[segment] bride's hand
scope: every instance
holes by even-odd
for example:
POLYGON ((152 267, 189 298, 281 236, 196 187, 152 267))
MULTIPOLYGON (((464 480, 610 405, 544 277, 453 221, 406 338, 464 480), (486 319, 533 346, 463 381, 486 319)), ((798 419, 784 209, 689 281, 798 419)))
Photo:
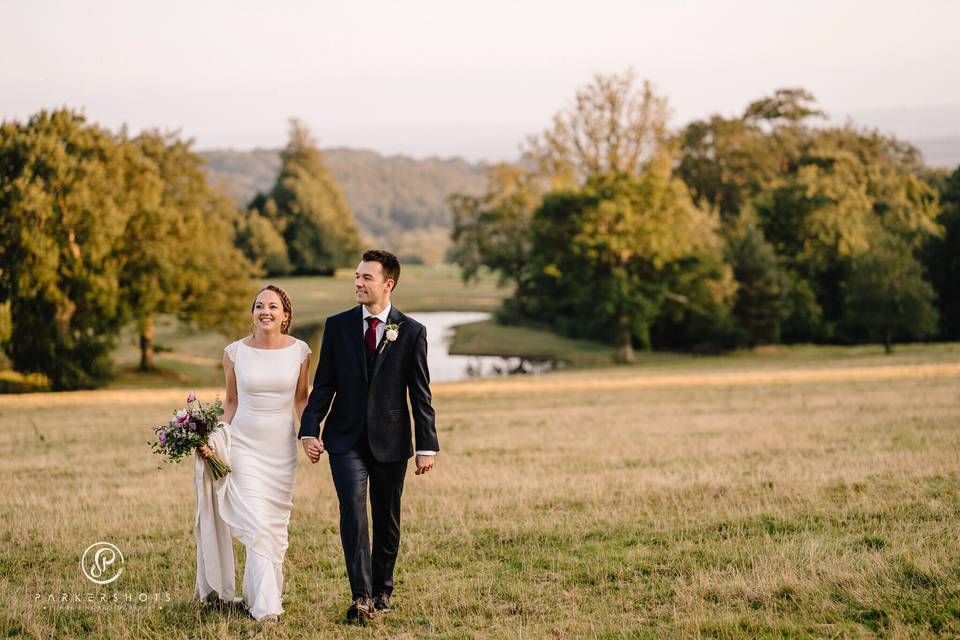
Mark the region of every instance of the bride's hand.
POLYGON ((205 460, 212 456, 214 451, 207 445, 203 445, 196 450, 199 456, 205 460))
POLYGON ((324 450, 323 443, 318 438, 308 437, 301 440, 304 451, 313 464, 317 463, 321 454, 322 454, 324 450))

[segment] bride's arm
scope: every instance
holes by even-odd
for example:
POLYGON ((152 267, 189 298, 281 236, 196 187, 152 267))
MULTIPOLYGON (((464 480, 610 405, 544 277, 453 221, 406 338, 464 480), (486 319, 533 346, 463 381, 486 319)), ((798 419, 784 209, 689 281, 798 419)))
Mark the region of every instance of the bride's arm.
POLYGON ((226 395, 224 403, 224 413, 221 419, 224 422, 231 423, 236 413, 238 405, 238 396, 234 365, 225 352, 223 359, 223 367, 225 375, 226 391, 226 395))
POLYGON ((301 364, 300 371, 295 394, 295 408, 296 418, 298 422, 303 413, 308 401, 310 388, 309 383, 309 373, 310 357, 308 354, 301 364))
MULTIPOLYGON (((235 415, 238 404, 238 397, 235 374, 232 362, 226 353, 224 353, 223 360, 223 365, 226 381, 226 397, 224 403, 224 413, 221 418, 221 422, 230 423, 235 415)), ((208 459, 213 452, 212 448, 205 444, 197 449, 197 454, 204 459, 208 459)))

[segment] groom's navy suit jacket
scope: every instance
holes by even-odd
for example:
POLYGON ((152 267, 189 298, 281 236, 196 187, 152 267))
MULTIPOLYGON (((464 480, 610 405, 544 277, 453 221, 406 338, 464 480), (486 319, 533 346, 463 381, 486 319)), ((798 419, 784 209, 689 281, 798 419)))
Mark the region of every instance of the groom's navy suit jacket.
POLYGON ((387 322, 399 324, 399 337, 393 342, 387 342, 386 331, 374 359, 369 362, 363 338, 365 328, 360 305, 326 319, 313 389, 302 416, 299 437, 320 437, 320 423, 326 418, 322 434, 324 449, 333 454, 342 454, 352 449, 363 434, 367 436, 371 453, 380 462, 402 461, 412 456, 414 451, 411 441, 411 408, 417 450, 440 451, 435 426, 435 413, 431 403, 425 327, 392 307, 387 322))

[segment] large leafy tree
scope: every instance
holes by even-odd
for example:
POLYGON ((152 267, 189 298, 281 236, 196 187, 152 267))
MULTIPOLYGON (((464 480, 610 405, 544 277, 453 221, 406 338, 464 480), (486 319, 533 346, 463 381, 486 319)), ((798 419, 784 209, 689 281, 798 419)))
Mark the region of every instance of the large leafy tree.
POLYGON ((90 388, 102 383, 110 374, 109 350, 125 316, 118 281, 121 260, 116 250, 131 212, 128 161, 118 138, 102 128, 87 123, 82 115, 65 110, 39 112, 24 124, 12 122, 0 126, 0 300, 9 303, 11 325, 5 349, 17 371, 45 373, 54 389, 90 388))
POLYGON ((298 120, 292 118, 289 142, 281 154, 281 170, 271 191, 257 196, 251 204, 251 208, 270 221, 285 240, 289 261, 297 273, 332 273, 336 267, 352 265, 357 259, 360 246, 359 233, 351 211, 338 186, 332 178, 321 153, 306 127, 298 120))
POLYGON ((533 214, 527 235, 530 246, 527 259, 515 274, 518 290, 508 306, 525 318, 550 326, 568 335, 616 341, 620 361, 635 361, 634 343, 650 348, 652 326, 673 308, 674 315, 716 318, 725 315, 733 290, 731 273, 722 260, 722 244, 715 232, 716 220, 693 206, 682 182, 669 177, 669 165, 662 162, 634 177, 624 174, 591 178, 580 190, 550 192, 533 214))
POLYGON ((199 157, 191 151, 189 142, 156 132, 145 132, 130 142, 136 153, 129 164, 131 191, 137 205, 129 217, 118 250, 121 256, 120 286, 126 311, 135 322, 140 335, 141 370, 151 370, 154 365, 154 323, 157 314, 169 314, 201 328, 228 331, 235 329, 242 320, 252 286, 253 266, 234 245, 234 222, 238 215, 229 200, 210 186, 199 157))

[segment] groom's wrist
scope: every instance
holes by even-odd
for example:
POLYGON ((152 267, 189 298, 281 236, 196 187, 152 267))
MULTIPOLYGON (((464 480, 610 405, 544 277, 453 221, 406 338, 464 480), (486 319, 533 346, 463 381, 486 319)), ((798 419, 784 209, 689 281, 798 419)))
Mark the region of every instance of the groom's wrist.
POLYGON ((437 451, 427 450, 418 450, 415 452, 417 456, 418 455, 433 456, 437 454, 437 451))

